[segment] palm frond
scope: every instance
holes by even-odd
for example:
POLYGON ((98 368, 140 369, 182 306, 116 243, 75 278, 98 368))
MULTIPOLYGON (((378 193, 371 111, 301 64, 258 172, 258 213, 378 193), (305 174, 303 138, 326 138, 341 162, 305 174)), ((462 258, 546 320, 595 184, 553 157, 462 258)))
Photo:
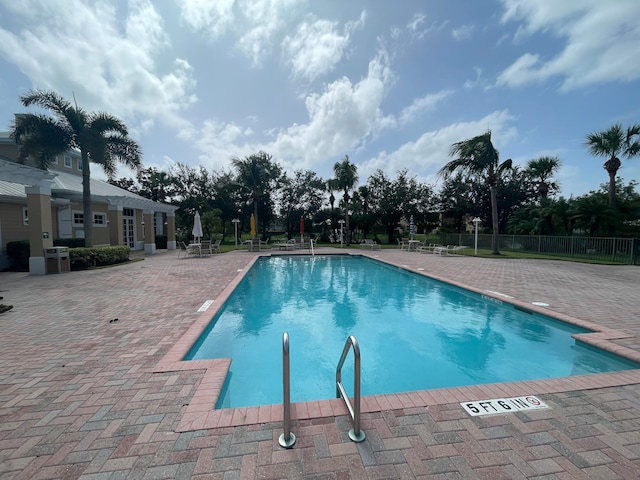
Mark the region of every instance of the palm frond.
POLYGON ((119 118, 104 112, 94 112, 88 118, 89 128, 104 134, 109 133, 117 133, 125 136, 129 134, 126 126, 119 118))

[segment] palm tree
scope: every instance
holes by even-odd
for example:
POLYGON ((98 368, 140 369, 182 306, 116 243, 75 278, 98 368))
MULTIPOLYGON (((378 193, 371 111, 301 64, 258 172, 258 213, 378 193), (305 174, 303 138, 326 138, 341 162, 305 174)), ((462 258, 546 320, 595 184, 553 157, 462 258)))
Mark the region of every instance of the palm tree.
POLYGON ((484 134, 452 144, 449 156, 458 157, 448 163, 439 171, 439 175, 445 179, 449 178, 453 174, 458 171, 471 177, 475 177, 483 180, 485 184, 489 186, 491 202, 493 232, 492 233, 492 254, 499 254, 498 244, 499 222, 497 200, 497 186, 504 173, 512 168, 512 159, 499 163, 499 154, 491 142, 491 130, 484 134))
POLYGON ((281 170, 279 166, 271 162, 272 156, 262 151, 241 159, 237 157, 232 158, 232 164, 236 168, 238 176, 238 181, 243 188, 249 191, 253 205, 253 211, 256 228, 258 232, 258 207, 260 199, 264 196, 271 182, 280 176, 281 170))
POLYGON ((341 162, 336 162, 333 167, 335 177, 332 183, 332 187, 343 192, 343 200, 345 212, 346 244, 350 244, 349 208, 349 202, 350 198, 349 193, 358 182, 357 169, 356 165, 350 162, 348 155, 346 155, 341 162))
POLYGON ((82 163, 83 207, 85 246, 90 248, 93 244, 93 217, 91 205, 90 174, 90 161, 99 164, 110 179, 114 178, 117 160, 134 169, 139 170, 141 163, 141 151, 139 145, 128 136, 128 131, 124 123, 115 117, 103 112, 87 112, 52 91, 33 90, 19 98, 25 107, 36 105, 52 112, 54 117, 41 114, 19 114, 11 129, 11 137, 22 146, 19 161, 23 162, 29 156, 33 157, 40 168, 46 169, 56 155, 75 148, 80 151, 82 163))
POLYGON ((621 124, 616 124, 604 131, 591 133, 587 135, 586 145, 591 155, 604 157, 609 159, 602 165, 609 175, 609 206, 612 210, 616 210, 616 183, 615 178, 618 171, 621 166, 620 155, 629 158, 636 156, 640 153, 640 125, 634 125, 624 130, 621 124))
POLYGON ((541 201, 546 200, 550 192, 557 189, 558 185, 554 182, 550 182, 551 177, 556 173, 561 164, 561 160, 557 157, 543 156, 536 159, 533 159, 528 162, 526 166, 526 174, 531 177, 537 186, 537 193, 541 201))

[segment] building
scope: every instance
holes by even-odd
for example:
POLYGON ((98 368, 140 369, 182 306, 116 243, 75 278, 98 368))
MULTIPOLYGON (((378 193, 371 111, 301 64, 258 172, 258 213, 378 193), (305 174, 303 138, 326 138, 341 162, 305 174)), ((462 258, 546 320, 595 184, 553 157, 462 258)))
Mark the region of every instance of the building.
MULTIPOLYGON (((54 239, 75 238, 84 238, 84 219, 82 199, 82 166, 79 152, 69 151, 59 155, 46 171, 17 163, 20 148, 10 137, 8 132, 0 132, 0 245, 2 249, 0 257, 0 270, 9 266, 6 248, 8 241, 30 240, 30 255, 29 270, 31 274, 45 274, 44 250, 53 246, 54 239)), ((179 207, 150 200, 98 179, 91 178, 91 188, 93 220, 93 245, 127 245, 133 250, 143 250, 148 255, 156 252, 155 235, 167 235, 167 249, 175 249, 175 212, 179 207)))

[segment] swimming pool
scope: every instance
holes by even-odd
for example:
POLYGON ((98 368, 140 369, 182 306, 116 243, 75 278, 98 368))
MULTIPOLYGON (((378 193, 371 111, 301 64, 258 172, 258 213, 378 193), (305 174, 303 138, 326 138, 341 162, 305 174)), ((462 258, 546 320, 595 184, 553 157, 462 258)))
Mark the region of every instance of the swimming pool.
MULTIPOLYGON (((293 402, 335 398, 335 369, 347 336, 352 334, 358 339, 362 355, 362 394, 367 395, 466 385, 557 377, 638 368, 635 363, 591 348, 575 341, 570 335, 587 331, 535 313, 519 310, 510 305, 367 258, 341 255, 312 257, 292 256, 261 258, 246 275, 184 359, 233 358, 217 408, 229 408, 282 402, 282 332, 289 332, 291 351, 291 398, 293 402)), ((353 375, 349 359, 342 371, 347 388, 353 375)))

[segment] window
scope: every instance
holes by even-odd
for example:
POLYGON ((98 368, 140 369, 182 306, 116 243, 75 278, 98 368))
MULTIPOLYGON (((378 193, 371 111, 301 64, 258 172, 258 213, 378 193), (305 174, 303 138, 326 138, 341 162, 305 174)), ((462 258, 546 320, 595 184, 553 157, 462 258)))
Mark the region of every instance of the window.
POLYGON ((98 225, 103 226, 107 224, 106 215, 103 213, 94 213, 94 225, 98 225))
POLYGON ((72 159, 70 156, 66 155, 64 155, 64 166, 67 168, 72 168, 72 159))
POLYGON ((134 209, 130 208, 123 208, 123 216, 132 217, 134 216, 134 209))
MULTIPOLYGON (((107 225, 107 219, 105 213, 94 213, 93 215, 94 221, 94 225, 98 225, 105 226, 107 225)), ((84 216, 83 212, 79 211, 73 211, 73 224, 76 226, 80 226, 84 225, 84 216)))
POLYGON ((22 210, 22 223, 24 226, 28 226, 29 224, 28 211, 27 207, 23 207, 22 210))
POLYGON ((82 171, 82 163, 81 159, 77 159, 77 167, 78 171, 82 171))

